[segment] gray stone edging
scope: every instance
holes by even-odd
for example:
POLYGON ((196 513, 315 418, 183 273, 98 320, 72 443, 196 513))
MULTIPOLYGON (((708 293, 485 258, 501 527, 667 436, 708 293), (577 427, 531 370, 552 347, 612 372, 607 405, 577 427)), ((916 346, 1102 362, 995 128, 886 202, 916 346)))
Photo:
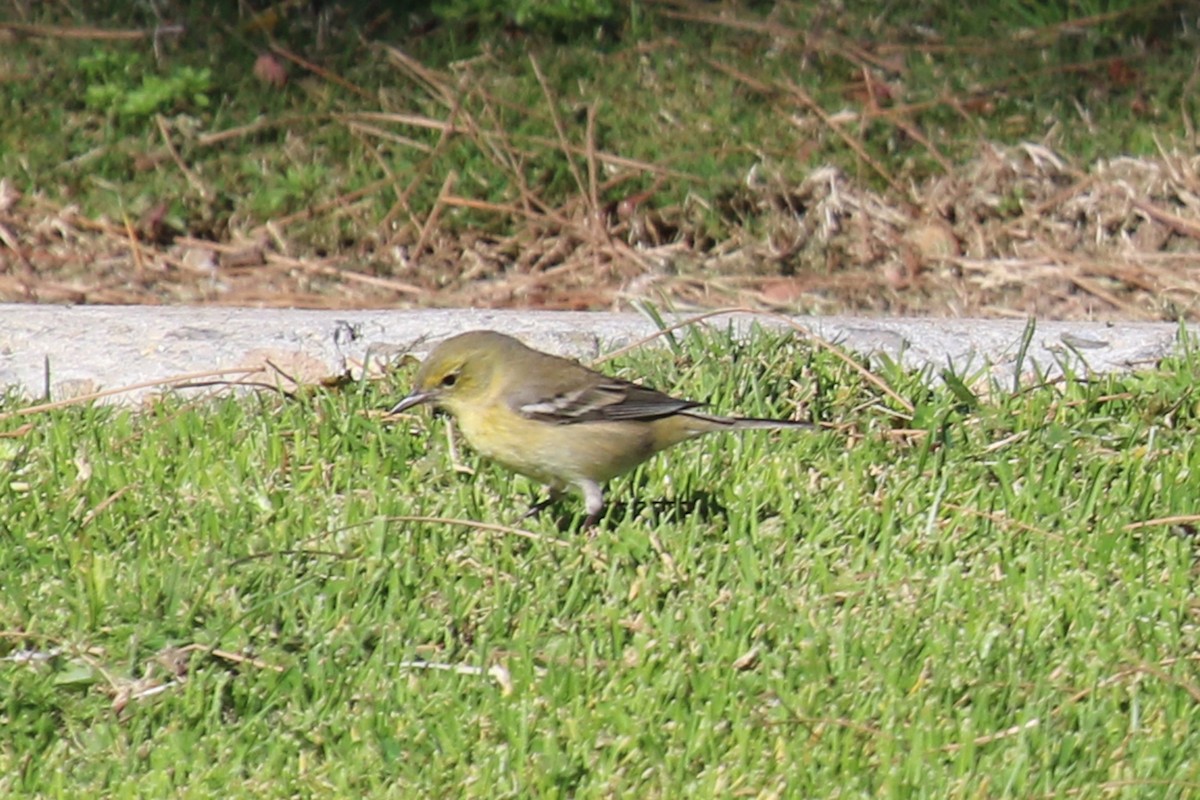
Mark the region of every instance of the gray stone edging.
MULTIPOLYGON (((385 357, 411 349, 421 354, 432 340, 463 330, 488 327, 514 334, 538 348, 586 359, 654 332, 656 326, 644 316, 619 313, 452 309, 339 311, 202 307, 129 306, 61 306, 0 304, 0 387, 16 386, 29 397, 44 398, 47 384, 54 399, 167 379, 186 374, 251 365, 259 370, 250 380, 279 382, 284 374, 306 382, 357 371, 368 355, 385 357)), ((821 337, 861 353, 884 353, 912 368, 930 367, 934 376, 949 365, 960 373, 988 369, 1000 379, 1011 379, 1027 323, 1017 320, 796 317, 796 321, 821 337)), ((1038 321, 1025 357, 1024 372, 1034 367, 1055 376, 1064 362, 1080 375, 1149 366, 1174 351, 1181 327, 1170 323, 1110 323, 1038 321)), ((769 319, 742 315, 732 319, 738 330, 746 330, 751 322, 777 324, 769 319)), ((155 388, 147 387, 120 395, 131 400, 155 388)), ((709 324, 727 326, 731 317, 716 317, 709 324)))

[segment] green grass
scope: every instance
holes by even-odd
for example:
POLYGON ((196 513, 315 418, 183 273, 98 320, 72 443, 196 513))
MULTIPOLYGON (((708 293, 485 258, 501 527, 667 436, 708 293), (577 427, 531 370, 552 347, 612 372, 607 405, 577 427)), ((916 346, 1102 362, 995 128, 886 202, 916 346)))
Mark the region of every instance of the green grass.
MULTIPOLYGON (((915 406, 925 435, 901 435, 897 407, 837 358, 773 335, 738 344, 721 335, 693 336, 674 354, 642 351, 604 368, 753 416, 806 412, 839 428, 793 435, 757 433, 685 444, 610 487, 611 512, 595 538, 561 528, 553 513, 523 524, 540 538, 394 517, 420 514, 518 525, 529 484, 467 456, 474 477, 451 468, 440 421, 380 425, 376 413, 400 395, 408 378, 288 399, 265 395, 197 402, 170 398, 143 410, 80 407, 0 420, 0 789, 6 796, 785 797, 1188 797, 1200 787, 1200 677, 1195 523, 1129 525, 1194 512, 1200 485, 1195 353, 1143 374, 992 391, 974 403, 891 368, 883 376, 915 406), (411 662, 498 670, 494 676, 412 666, 411 662), (130 700, 145 678, 167 686, 160 694, 130 700), (200 646, 172 662, 172 648, 200 646), (26 664, 27 650, 50 658, 26 664)), ((569 525, 580 516, 575 497, 559 509, 569 525)))

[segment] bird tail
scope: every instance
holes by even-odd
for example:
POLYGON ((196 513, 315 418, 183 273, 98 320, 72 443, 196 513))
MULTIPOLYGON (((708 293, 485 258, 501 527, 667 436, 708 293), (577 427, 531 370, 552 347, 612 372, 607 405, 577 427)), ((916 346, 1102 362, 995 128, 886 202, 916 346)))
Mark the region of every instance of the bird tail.
POLYGON ((800 421, 742 417, 724 417, 696 412, 688 409, 684 414, 710 424, 709 430, 766 429, 770 430, 793 429, 811 429, 815 427, 812 423, 800 421))
POLYGON ((772 430, 787 429, 811 429, 815 427, 812 423, 793 420, 781 420, 758 418, 744 418, 736 417, 728 419, 733 423, 733 429, 768 429, 772 430))

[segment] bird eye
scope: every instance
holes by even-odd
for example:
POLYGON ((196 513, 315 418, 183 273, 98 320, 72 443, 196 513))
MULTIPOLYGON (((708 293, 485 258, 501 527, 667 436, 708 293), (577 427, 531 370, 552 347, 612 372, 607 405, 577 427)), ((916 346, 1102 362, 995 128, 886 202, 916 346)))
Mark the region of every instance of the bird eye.
POLYGON ((457 377, 458 377, 456 373, 449 373, 442 378, 441 383, 442 387, 450 387, 454 386, 457 381, 457 377))

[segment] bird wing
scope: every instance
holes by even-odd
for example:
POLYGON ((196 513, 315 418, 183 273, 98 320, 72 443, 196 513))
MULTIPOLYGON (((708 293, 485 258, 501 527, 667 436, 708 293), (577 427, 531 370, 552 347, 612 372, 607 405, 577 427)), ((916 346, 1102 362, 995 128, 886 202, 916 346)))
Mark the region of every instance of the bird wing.
POLYGON ((704 405, 697 402, 675 398, 656 390, 579 367, 569 383, 565 382, 557 391, 537 397, 518 398, 513 404, 514 410, 528 418, 558 424, 569 424, 604 421, 647 421, 664 417, 704 405))

